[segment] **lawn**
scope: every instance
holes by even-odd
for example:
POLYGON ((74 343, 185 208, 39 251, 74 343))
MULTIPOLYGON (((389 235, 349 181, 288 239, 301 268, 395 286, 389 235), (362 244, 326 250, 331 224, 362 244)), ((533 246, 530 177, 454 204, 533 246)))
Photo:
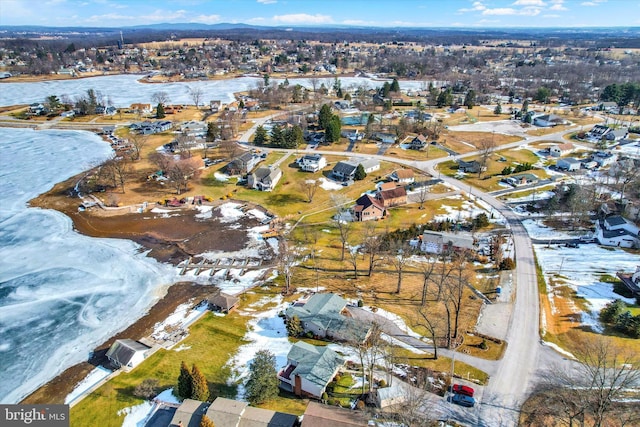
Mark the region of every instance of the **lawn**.
POLYGON ((120 374, 93 392, 71 409, 71 425, 86 426, 121 426, 123 418, 117 415, 118 410, 143 403, 143 399, 135 397, 133 393, 136 385, 148 378, 157 378, 161 390, 176 386, 181 362, 183 361, 190 367, 195 363, 207 378, 212 396, 235 397, 237 387, 226 385, 230 372, 229 367, 224 366, 242 343, 248 318, 233 313, 221 318, 208 312, 203 318, 191 326, 189 335, 180 345, 191 348, 179 352, 161 349, 131 372, 120 374))

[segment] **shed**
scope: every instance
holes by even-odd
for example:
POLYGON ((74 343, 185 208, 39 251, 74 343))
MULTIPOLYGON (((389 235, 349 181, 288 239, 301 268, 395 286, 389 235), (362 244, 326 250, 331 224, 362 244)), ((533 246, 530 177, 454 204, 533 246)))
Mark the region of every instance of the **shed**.
POLYGON ((213 309, 222 312, 227 313, 232 310, 236 306, 240 299, 234 296, 221 292, 217 294, 212 296, 207 299, 208 305, 213 309))
POLYGON ((106 353, 106 356, 113 367, 118 368, 124 367, 127 368, 133 368, 142 362, 146 357, 150 347, 131 339, 117 339, 106 353))

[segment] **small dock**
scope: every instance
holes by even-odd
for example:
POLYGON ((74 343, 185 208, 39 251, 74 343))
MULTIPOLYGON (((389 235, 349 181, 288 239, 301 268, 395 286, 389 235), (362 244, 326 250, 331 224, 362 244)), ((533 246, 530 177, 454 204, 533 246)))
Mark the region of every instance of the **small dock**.
POLYGON ((241 270, 240 275, 244 274, 245 271, 250 270, 264 269, 272 267, 274 266, 270 264, 263 264, 264 259, 253 259, 249 258, 237 259, 220 259, 209 261, 203 259, 198 262, 193 262, 191 256, 186 262, 179 264, 180 270, 179 275, 185 275, 187 271, 194 270, 194 275, 198 276, 203 272, 209 270, 209 276, 213 276, 217 271, 224 270, 238 269, 241 270))

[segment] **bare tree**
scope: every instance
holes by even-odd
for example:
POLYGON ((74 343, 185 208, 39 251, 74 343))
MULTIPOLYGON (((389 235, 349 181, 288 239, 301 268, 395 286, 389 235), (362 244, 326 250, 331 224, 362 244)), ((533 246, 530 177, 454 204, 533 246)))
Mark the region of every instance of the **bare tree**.
POLYGON ((148 139, 146 135, 135 133, 129 133, 129 140, 131 144, 131 160, 135 161, 140 159, 141 153, 142 150, 147 143, 148 139))
POLYGON ((452 263, 452 273, 447 281, 446 290, 445 304, 451 307, 451 311, 453 315, 453 339, 458 339, 459 320, 461 311, 463 307, 463 297, 465 288, 469 287, 470 275, 468 259, 470 255, 467 251, 462 251, 457 253, 453 256, 452 263))
POLYGON ((120 187, 122 193, 125 193, 125 187, 126 181, 131 171, 130 163, 125 158, 113 156, 113 157, 109 159, 103 164, 101 169, 104 177, 111 182, 114 187, 120 187))
POLYGON ((424 204, 428 198, 429 192, 429 188, 426 184, 426 181, 422 181, 415 184, 419 187, 418 188, 416 193, 419 204, 420 202, 419 209, 424 209, 424 204))
POLYGON ((317 180, 305 180, 300 183, 300 187, 306 196, 309 203, 312 203, 314 197, 317 191, 320 186, 320 182, 317 180))
POLYGON ((490 139, 488 138, 483 138, 479 143, 478 149, 480 154, 479 166, 478 171, 478 177, 481 177, 483 172, 486 170, 489 157, 490 157, 495 147, 495 141, 493 135, 490 139))
POLYGON ((204 94, 202 89, 198 87, 190 87, 189 90, 189 94, 195 105, 196 109, 199 109, 199 106, 201 101, 204 94))
POLYGON ((610 173, 615 177, 620 193, 620 201, 624 200, 625 193, 628 185, 637 180, 640 175, 640 167, 637 165, 635 160, 631 158, 619 159, 610 169, 610 173))
POLYGON ((166 154, 158 151, 155 151, 148 155, 148 160, 164 173, 168 170, 171 165, 173 161, 172 156, 166 154))
POLYGON ((380 359, 382 346, 384 345, 384 341, 381 336, 382 331, 379 324, 374 322, 362 326, 359 330, 364 330, 369 329, 369 333, 367 339, 363 341, 358 337, 353 337, 348 341, 348 345, 354 350, 358 357, 362 368, 362 395, 366 393, 365 388, 367 384, 369 393, 373 389, 374 375, 376 364, 380 359))
POLYGON ((401 290, 403 275, 405 269, 413 253, 412 249, 407 242, 395 241, 391 242, 387 258, 389 262, 393 267, 397 274, 397 286, 396 293, 399 294, 401 290))
POLYGON ((170 102, 170 98, 168 93, 164 91, 157 91, 159 92, 155 92, 152 96, 152 101, 156 104, 160 104, 165 105, 170 102))
POLYGON ((193 158, 189 158, 185 159, 181 159, 172 161, 165 175, 169 180, 171 184, 175 189, 177 194, 179 195, 186 190, 190 181, 198 175, 199 169, 199 163, 197 159, 193 158))
POLYGON ((345 257, 345 252, 349 237, 351 234, 353 223, 347 218, 345 218, 348 209, 347 204, 350 202, 345 198, 338 195, 332 195, 331 200, 335 213, 333 220, 334 225, 338 231, 341 244, 341 261, 344 261, 345 257))
POLYGON ((238 145, 236 141, 228 140, 222 140, 220 143, 220 149, 224 154, 226 159, 230 160, 235 158, 240 155, 242 149, 238 145))
POLYGON ((437 335, 442 328, 442 319, 436 312, 433 308, 429 310, 424 306, 418 310, 420 317, 416 322, 416 326, 421 326, 425 328, 428 332, 432 341, 434 349, 434 359, 438 360, 438 346, 437 335))
POLYGON ((291 289, 291 282, 293 275, 293 268, 297 260, 297 255, 295 249, 286 238, 282 238, 279 245, 278 262, 278 268, 284 279, 284 293, 289 296, 291 289))
POLYGON ((382 253, 383 242, 379 235, 377 235, 374 222, 366 222, 363 231, 363 250, 368 259, 368 267, 367 276, 371 276, 376 266, 377 265, 384 260, 382 253))

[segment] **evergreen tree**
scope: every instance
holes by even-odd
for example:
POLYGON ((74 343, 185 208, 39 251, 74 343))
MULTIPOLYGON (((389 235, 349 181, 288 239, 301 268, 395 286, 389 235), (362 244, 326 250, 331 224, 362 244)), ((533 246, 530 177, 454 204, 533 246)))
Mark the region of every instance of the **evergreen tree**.
POLYGON ((358 164, 354 176, 354 180, 358 181, 361 180, 365 179, 367 175, 362 164, 358 164))
POLYGON ((529 105, 529 101, 526 99, 525 99, 522 105, 521 113, 523 116, 527 114, 529 105))
POLYGON ((320 129, 326 129, 333 115, 331 111, 331 106, 330 108, 329 104, 324 104, 321 108, 319 113, 318 122, 320 129))
POLYGON ((215 427, 215 426, 212 420, 205 414, 202 418, 200 423, 199 427, 215 427))
POLYGON ((503 114, 502 113, 502 107, 500 102, 499 101, 494 110, 494 114, 497 115, 503 114))
POLYGON ((475 104, 476 98, 476 94, 474 90, 469 90, 465 96, 464 103, 464 104, 468 109, 472 109, 475 104))
POLYGON ((191 377, 192 375, 192 391, 191 398, 195 400, 206 402, 209 398, 210 393, 209 392, 208 384, 206 378, 195 364, 192 367, 191 377))
POLYGON ((285 148, 292 149, 297 147, 304 141, 303 132, 299 126, 295 125, 295 126, 288 128, 284 133, 284 137, 285 141, 284 146, 285 148))
POLYGON ((239 104, 238 106, 239 110, 243 110, 245 108, 245 104, 243 100, 240 100, 239 104))
POLYGON ((287 320, 286 327, 288 335, 292 337, 299 337, 304 331, 301 324, 300 320, 297 315, 296 317, 294 314, 294 316, 287 320))
POLYGON ((182 361, 180 369, 180 373, 178 379, 178 383, 176 391, 179 398, 184 399, 191 398, 192 394, 192 375, 184 361, 182 361))
POLYGON ((393 92, 400 92, 400 89, 398 81, 396 78, 393 78, 393 80, 390 86, 390 91, 393 92))
POLYGON ((271 132, 270 142, 270 146, 278 148, 283 148, 285 145, 285 139, 282 127, 278 126, 274 126, 271 132))
POLYGON ((165 117, 165 112, 162 103, 158 103, 156 110, 156 118, 160 119, 165 117))
POLYGON ((549 98, 551 94, 551 90, 545 87, 540 87, 537 91, 535 98, 535 100, 545 103, 545 104, 549 102, 549 98))
POLYGON ((382 96, 386 98, 387 97, 389 96, 389 92, 391 91, 391 85, 388 83, 390 82, 385 82, 382 88, 382 96))
POLYGON ((278 395, 278 383, 276 367, 276 360, 274 355, 268 350, 259 350, 256 354, 254 359, 249 366, 249 377, 245 385, 245 397, 251 405, 257 405, 269 400, 275 399, 278 395))
POLYGON ((339 141, 340 137, 341 129, 341 124, 339 116, 333 115, 329 123, 325 133, 325 138, 327 142, 335 142, 339 141))
POLYGON ((263 126, 258 126, 255 133, 253 142, 258 145, 264 145, 268 143, 268 135, 266 129, 265 130, 263 126))
POLYGON ((220 129, 219 127, 216 123, 210 122, 207 125, 206 141, 211 142, 215 141, 220 135, 220 129))

